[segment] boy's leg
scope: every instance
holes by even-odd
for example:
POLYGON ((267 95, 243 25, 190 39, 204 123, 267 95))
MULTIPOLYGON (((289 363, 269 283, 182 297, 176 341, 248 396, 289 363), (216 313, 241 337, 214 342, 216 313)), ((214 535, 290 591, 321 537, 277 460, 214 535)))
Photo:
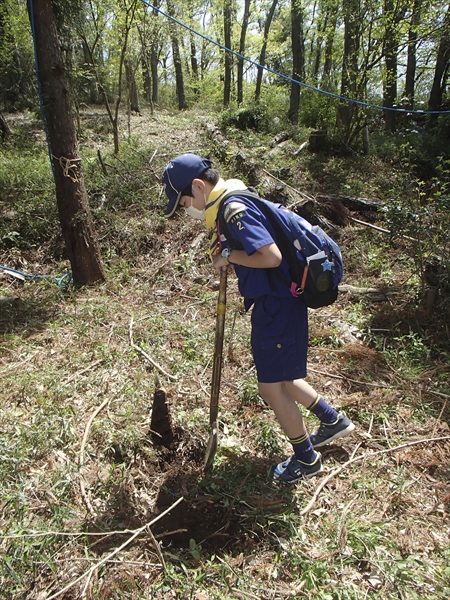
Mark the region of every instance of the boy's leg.
POLYGON ((263 383, 259 382, 259 391, 261 395, 274 411, 278 421, 293 447, 294 455, 289 460, 274 466, 272 470, 272 478, 292 483, 304 477, 308 478, 319 473, 322 469, 319 453, 315 452, 306 430, 301 412, 297 404, 287 391, 284 382, 270 383, 263 383))
POLYGON ((329 424, 335 424, 339 417, 337 411, 332 407, 303 379, 298 379, 293 381, 285 382, 286 388, 289 394, 294 400, 302 405, 318 417, 320 421, 329 424))
POLYGON ((344 412, 339 413, 332 407, 304 380, 300 379, 284 383, 289 394, 298 402, 304 406, 320 419, 321 423, 317 431, 310 435, 310 440, 314 448, 321 447, 334 440, 346 436, 356 428, 344 412))
POLYGON ((259 382, 258 386, 260 394, 273 410, 280 425, 288 438, 295 438, 305 433, 306 431, 302 414, 295 400, 287 391, 284 382, 268 383, 263 383, 259 382))

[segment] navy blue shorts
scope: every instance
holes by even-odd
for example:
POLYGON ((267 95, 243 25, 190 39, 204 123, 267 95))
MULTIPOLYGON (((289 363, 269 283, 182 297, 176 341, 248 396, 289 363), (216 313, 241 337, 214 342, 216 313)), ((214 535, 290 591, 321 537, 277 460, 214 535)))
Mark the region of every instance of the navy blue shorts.
POLYGON ((308 317, 306 305, 296 297, 279 297, 268 295, 257 299, 254 303, 251 320, 252 324, 251 343, 259 383, 274 383, 284 381, 290 381, 306 377, 306 370, 308 343, 308 317))

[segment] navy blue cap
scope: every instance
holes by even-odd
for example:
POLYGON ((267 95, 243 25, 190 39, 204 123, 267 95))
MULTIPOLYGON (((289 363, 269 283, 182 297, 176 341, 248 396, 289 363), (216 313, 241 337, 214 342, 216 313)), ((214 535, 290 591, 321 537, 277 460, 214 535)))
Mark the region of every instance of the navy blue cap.
POLYGON ((169 200, 165 213, 169 217, 173 215, 178 205, 182 193, 192 182, 196 178, 203 174, 206 170, 212 166, 212 162, 195 154, 183 154, 171 160, 165 169, 162 178, 162 183, 164 184, 166 194, 169 200))

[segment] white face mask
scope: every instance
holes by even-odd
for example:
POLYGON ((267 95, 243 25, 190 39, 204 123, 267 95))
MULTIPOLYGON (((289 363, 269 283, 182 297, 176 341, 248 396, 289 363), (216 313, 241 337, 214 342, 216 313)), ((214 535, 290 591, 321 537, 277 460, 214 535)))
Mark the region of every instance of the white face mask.
MULTIPOLYGON (((185 207, 185 209, 189 216, 197 220, 205 220, 206 218, 205 213, 205 209, 201 210, 194 207, 192 203, 193 199, 191 197, 191 205, 187 207, 185 207)), ((206 200, 205 198, 205 202, 206 204, 206 200)))
POLYGON ((205 210, 200 210, 191 205, 185 209, 189 216, 197 220, 204 220, 206 219, 205 214, 205 210))

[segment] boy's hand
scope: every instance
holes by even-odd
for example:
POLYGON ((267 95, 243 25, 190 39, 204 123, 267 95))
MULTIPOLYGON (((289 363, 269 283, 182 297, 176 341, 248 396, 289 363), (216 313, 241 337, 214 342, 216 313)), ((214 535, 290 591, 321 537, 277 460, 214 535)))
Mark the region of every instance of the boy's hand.
POLYGON ((221 256, 221 254, 219 254, 213 257, 213 265, 215 269, 219 272, 220 272, 222 266, 229 266, 230 262, 229 264, 229 260, 221 256))

